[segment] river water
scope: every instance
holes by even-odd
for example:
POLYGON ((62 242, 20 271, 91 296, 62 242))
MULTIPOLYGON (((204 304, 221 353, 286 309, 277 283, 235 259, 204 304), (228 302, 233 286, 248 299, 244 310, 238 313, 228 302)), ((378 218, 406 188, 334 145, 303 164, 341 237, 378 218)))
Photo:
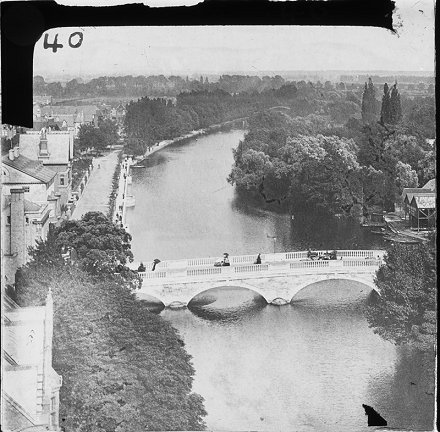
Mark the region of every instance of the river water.
MULTIPOLYGON (((302 290, 289 306, 269 306, 253 292, 232 287, 208 291, 198 296, 183 310, 163 310, 160 314, 178 330, 192 356, 195 369, 194 391, 204 396, 207 413, 206 422, 209 429, 230 431, 245 430, 277 431, 282 430, 357 431, 368 430, 363 404, 373 406, 388 422, 388 426, 399 428, 432 429, 434 400, 431 375, 422 366, 426 360, 410 350, 396 347, 373 333, 362 314, 366 303, 375 300, 368 288, 361 284, 341 280, 317 283, 302 290)), ((233 187, 226 182, 233 161, 232 150, 243 137, 244 131, 235 130, 202 137, 184 144, 169 146, 145 161, 146 169, 133 170, 132 192, 136 198, 136 207, 128 209, 127 220, 133 236, 132 247, 136 261, 151 262, 154 258, 167 259, 220 256, 226 251, 232 255, 300 250, 308 248, 338 249, 347 248, 381 248, 381 238, 362 231, 358 223, 296 216, 292 222, 289 216, 266 210, 260 210, 238 198, 233 187)))

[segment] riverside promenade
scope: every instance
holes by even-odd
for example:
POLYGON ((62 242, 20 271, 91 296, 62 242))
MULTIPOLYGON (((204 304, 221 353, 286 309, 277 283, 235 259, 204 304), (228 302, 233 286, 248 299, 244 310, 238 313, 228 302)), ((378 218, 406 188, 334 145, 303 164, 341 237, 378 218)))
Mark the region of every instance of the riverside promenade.
POLYGON ((104 156, 95 159, 95 167, 87 184, 83 194, 79 200, 72 215, 72 219, 79 219, 86 213, 92 211, 99 211, 107 215, 110 194, 112 187, 112 180, 115 169, 118 163, 118 156, 119 150, 116 150, 104 156))

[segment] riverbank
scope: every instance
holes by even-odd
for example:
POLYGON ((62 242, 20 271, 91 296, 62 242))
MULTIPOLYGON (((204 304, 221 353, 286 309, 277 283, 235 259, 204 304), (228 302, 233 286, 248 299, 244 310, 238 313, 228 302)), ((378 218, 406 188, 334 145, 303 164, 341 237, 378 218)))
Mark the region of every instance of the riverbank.
POLYGON ((192 131, 184 135, 168 140, 164 140, 158 143, 145 152, 143 156, 138 156, 134 159, 138 162, 140 162, 156 152, 172 144, 178 143, 182 143, 188 140, 196 138, 200 136, 206 135, 217 132, 222 129, 226 127, 231 127, 238 123, 242 123, 242 127, 244 126, 244 122, 249 118, 247 117, 231 120, 217 124, 212 125, 206 128, 192 131))

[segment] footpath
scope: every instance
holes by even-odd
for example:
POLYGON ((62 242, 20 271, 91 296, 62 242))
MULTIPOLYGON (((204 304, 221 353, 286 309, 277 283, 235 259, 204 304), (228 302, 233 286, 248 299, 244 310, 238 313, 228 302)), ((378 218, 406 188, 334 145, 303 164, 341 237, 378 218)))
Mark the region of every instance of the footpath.
POLYGON ((79 219, 86 213, 90 211, 100 211, 107 215, 110 194, 112 189, 112 181, 114 172, 118 162, 118 155, 119 151, 112 151, 112 152, 104 156, 95 159, 95 167, 87 184, 83 194, 77 203, 74 211, 72 215, 72 219, 79 219))
POLYGON ((195 130, 188 133, 184 135, 169 140, 165 140, 158 143, 145 152, 143 156, 138 156, 135 160, 141 161, 145 159, 152 154, 174 143, 175 143, 187 140, 211 133, 212 133, 226 126, 235 124, 233 123, 244 122, 249 117, 244 117, 236 119, 217 124, 212 125, 204 129, 195 130))

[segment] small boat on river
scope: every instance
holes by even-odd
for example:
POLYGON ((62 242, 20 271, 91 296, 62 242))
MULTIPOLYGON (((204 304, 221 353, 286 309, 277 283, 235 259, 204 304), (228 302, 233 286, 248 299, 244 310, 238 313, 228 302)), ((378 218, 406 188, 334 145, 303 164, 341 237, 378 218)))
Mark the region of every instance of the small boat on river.
POLYGON ((134 207, 135 205, 135 197, 133 195, 129 195, 126 197, 126 201, 125 203, 126 207, 134 207))

